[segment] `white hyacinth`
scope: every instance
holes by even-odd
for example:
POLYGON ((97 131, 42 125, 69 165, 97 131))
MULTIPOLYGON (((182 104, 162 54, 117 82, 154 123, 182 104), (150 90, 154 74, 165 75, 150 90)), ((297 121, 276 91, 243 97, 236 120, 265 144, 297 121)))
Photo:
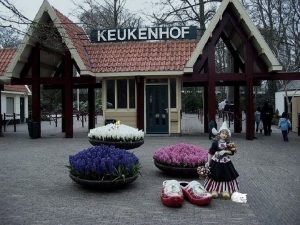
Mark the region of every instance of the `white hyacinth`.
POLYGON ((113 124, 108 124, 108 125, 95 128, 90 130, 88 137, 90 138, 102 140, 107 140, 122 141, 126 142, 143 140, 144 138, 144 132, 135 128, 122 124, 117 124, 119 125, 113 124))

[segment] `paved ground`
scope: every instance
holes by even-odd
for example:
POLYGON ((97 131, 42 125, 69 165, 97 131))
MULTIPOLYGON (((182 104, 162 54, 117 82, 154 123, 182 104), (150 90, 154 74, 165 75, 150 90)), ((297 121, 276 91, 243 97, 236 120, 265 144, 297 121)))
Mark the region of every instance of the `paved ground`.
MULTIPOLYGON (((68 162, 68 156, 90 146, 86 138, 87 128, 80 128, 78 124, 73 139, 65 139, 60 132, 60 128, 55 128, 52 122, 51 127, 48 122, 43 122, 43 138, 34 140, 29 138, 26 132, 26 126, 18 126, 15 134, 9 126, 4 137, 0 138, 0 225, 38 225, 45 224, 49 225, 68 224, 137 224, 141 225, 160 224, 239 224, 243 225, 268 224, 273 225, 300 224, 300 163, 300 137, 290 133, 290 143, 283 142, 280 134, 274 127, 272 136, 266 137, 258 134, 256 140, 252 141, 245 140, 244 134, 233 135, 233 139, 238 147, 238 153, 232 158, 235 166, 240 175, 241 192, 248 194, 248 204, 242 204, 216 199, 207 207, 197 207, 186 201, 182 208, 176 209, 166 207, 161 204, 159 197, 159 192, 162 182, 166 179, 174 179, 159 171, 154 165, 152 157, 156 148, 182 142, 194 144, 209 148, 210 142, 206 134, 186 135, 179 137, 146 137, 144 145, 134 151, 139 158, 142 165, 141 176, 133 183, 125 189, 112 192, 97 192, 84 189, 71 181, 66 166, 68 162)), ((193 180, 178 177, 174 178, 180 180, 193 180)))

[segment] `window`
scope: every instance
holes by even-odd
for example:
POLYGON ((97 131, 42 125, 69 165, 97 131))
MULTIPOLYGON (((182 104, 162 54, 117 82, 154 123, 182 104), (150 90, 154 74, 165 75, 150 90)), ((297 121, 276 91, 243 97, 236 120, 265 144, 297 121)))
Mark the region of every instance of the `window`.
POLYGON ((10 97, 7 97, 6 100, 6 114, 10 114, 10 115, 14 113, 14 98, 10 97))
POLYGON ((115 108, 115 81, 113 80, 107 80, 107 106, 106 106, 108 109, 115 108))
POLYGON ((133 79, 118 79, 116 80, 108 80, 106 81, 107 85, 107 109, 115 109, 115 105, 116 103, 116 108, 121 109, 126 109, 131 108, 129 109, 135 108, 135 94, 136 90, 135 85, 135 80, 133 79), (115 98, 115 94, 116 96, 116 101, 115 98))
POLYGON ((127 80, 117 80, 117 107, 120 108, 127 108, 127 80))
POLYGON ((135 108, 135 80, 131 79, 130 81, 129 79, 129 108, 135 108))
POLYGON ((176 104, 177 97, 176 88, 176 79, 174 78, 172 79, 170 79, 170 98, 171 108, 175 108, 177 107, 176 104))

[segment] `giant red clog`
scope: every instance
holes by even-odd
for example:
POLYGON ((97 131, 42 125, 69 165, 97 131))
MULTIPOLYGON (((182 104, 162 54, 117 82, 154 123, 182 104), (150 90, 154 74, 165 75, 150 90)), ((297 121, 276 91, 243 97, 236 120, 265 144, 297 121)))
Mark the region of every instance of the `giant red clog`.
POLYGON ((161 189, 160 197, 163 204, 170 207, 181 207, 183 203, 184 199, 183 193, 180 185, 178 181, 174 180, 167 180, 163 182, 163 186, 161 189))
POLYGON ((205 189, 200 183, 196 181, 186 182, 182 181, 184 182, 180 182, 181 188, 184 195, 191 203, 196 205, 201 206, 210 204, 210 203, 212 199, 212 195, 208 192, 205 189))

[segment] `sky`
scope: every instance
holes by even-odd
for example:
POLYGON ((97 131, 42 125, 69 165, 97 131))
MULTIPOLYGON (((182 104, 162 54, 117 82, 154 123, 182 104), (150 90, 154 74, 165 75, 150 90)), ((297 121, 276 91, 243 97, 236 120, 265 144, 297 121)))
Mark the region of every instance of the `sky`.
MULTIPOLYGON (((43 0, 11 0, 19 11, 21 11, 24 15, 30 19, 34 19, 35 16, 43 2, 43 0)), ((76 17, 72 16, 73 11, 76 9, 76 6, 74 5, 72 0, 48 0, 48 2, 62 13, 70 18, 72 21, 77 22, 76 17)), ((144 11, 148 9, 146 8, 151 6, 151 3, 156 2, 156 0, 127 0, 126 3, 125 7, 130 10, 130 12, 134 13, 138 13, 143 10, 144 11)), ((82 0, 73 0, 77 2, 79 3, 84 1, 82 0)))

